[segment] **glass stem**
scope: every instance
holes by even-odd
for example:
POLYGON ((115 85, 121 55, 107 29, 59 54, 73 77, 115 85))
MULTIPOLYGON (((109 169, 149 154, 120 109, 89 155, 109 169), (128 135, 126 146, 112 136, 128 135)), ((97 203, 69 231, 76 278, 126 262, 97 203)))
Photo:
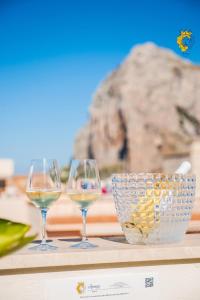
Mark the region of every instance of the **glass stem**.
POLYGON ((85 208, 83 208, 81 209, 82 217, 82 225, 83 223, 82 228, 82 242, 83 242, 87 241, 86 230, 86 225, 87 211, 89 211, 85 208))
POLYGON ((44 244, 46 244, 46 223, 47 209, 45 208, 46 209, 41 209, 42 219, 42 239, 41 243, 44 244))

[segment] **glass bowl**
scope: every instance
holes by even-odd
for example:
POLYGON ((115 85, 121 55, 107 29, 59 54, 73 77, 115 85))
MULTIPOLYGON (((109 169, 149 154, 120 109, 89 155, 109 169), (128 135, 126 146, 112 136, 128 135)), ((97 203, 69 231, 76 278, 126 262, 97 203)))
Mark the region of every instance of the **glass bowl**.
POLYGON ((186 231, 191 215, 195 194, 195 176, 176 174, 142 173, 130 173, 128 174, 113 174, 112 179, 113 196, 119 221, 126 238, 129 243, 134 244, 147 244, 170 243, 182 240, 186 231))

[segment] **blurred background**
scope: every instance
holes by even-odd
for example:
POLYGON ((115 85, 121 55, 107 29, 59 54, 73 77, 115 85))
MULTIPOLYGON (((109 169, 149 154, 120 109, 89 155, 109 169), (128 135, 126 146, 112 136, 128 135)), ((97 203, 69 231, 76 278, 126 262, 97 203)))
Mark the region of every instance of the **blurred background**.
MULTIPOLYGON (((88 235, 106 235, 121 234, 121 229, 118 225, 111 193, 111 181, 110 177, 113 172, 174 172, 183 160, 190 160, 192 164, 192 171, 199 179, 200 171, 200 46, 200 4, 199 0, 139 1, 118 0, 100 1, 9 0, 0 2, 0 184, 0 217, 5 217, 30 223, 38 230, 39 213, 28 201, 24 192, 29 163, 32 158, 51 157, 58 159, 61 169, 61 177, 64 189, 68 176, 71 158, 95 158, 98 164, 102 181, 102 197, 89 210, 88 223, 88 235)), ((51 208, 48 215, 48 236, 67 235, 80 235, 81 221, 79 209, 64 194, 51 208)), ((199 217, 198 200, 192 218, 196 221, 199 217)), ((199 183, 197 189, 197 199, 200 192, 199 183)))

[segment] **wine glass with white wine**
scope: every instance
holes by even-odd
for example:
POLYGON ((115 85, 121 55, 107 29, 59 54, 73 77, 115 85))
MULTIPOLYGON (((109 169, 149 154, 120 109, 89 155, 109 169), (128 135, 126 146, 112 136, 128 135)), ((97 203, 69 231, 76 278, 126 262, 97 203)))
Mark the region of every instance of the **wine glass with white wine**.
POLYGON ((100 197, 101 191, 101 187, 99 174, 97 166, 96 160, 88 159, 82 160, 72 160, 67 187, 67 193, 70 199, 78 204, 81 211, 83 223, 82 236, 82 242, 72 245, 71 247, 84 249, 96 247, 98 246, 89 242, 86 235, 86 220, 88 208, 92 203, 100 197))
POLYGON ((61 190, 60 173, 58 165, 56 159, 49 159, 43 158, 41 159, 35 159, 31 161, 30 169, 27 181, 26 194, 36 207, 40 209, 42 217, 42 239, 40 244, 30 248, 32 250, 46 251, 53 250, 57 249, 57 247, 46 242, 46 218, 48 209, 52 203, 58 199, 61 194, 61 190))

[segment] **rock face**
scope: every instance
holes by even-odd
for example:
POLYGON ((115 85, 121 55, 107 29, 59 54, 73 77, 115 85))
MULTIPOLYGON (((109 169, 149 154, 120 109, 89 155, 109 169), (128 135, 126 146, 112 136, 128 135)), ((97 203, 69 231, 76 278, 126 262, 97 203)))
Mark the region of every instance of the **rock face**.
POLYGON ((170 50, 158 47, 152 43, 147 43, 135 47, 118 69, 114 70, 103 82, 98 88, 94 96, 90 109, 90 118, 87 125, 80 131, 76 138, 74 148, 74 157, 78 158, 85 157, 96 158, 100 167, 116 164, 124 163, 127 169, 133 171, 157 171, 162 169, 163 163, 163 157, 166 155, 174 155, 188 152, 191 143, 196 136, 200 134, 200 67, 190 62, 179 57, 170 50))

